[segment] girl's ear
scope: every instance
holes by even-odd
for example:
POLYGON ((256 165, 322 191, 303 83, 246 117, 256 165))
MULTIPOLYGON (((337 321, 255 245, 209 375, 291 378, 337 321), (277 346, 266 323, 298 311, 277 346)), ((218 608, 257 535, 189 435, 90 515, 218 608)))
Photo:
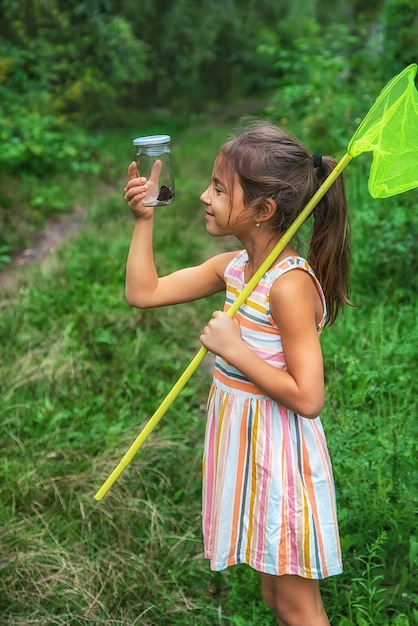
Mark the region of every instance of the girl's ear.
POLYGON ((276 202, 271 198, 266 199, 257 216, 257 219, 259 222, 268 221, 275 215, 277 208, 276 202))

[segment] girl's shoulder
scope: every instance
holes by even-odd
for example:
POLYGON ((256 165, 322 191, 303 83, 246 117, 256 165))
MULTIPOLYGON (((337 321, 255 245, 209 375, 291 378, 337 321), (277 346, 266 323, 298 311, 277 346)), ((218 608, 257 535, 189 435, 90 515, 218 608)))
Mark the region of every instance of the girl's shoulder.
POLYGON ((218 275, 224 278, 227 276, 229 268, 234 265, 236 261, 241 255, 241 251, 231 251, 218 254, 210 258, 206 263, 211 265, 215 270, 218 275))
POLYGON ((284 299, 293 299, 293 303, 296 307, 296 299, 301 298, 300 306, 305 301, 310 298, 309 293, 312 293, 309 287, 313 284, 315 293, 319 294, 320 306, 317 312, 318 328, 322 328, 326 320, 327 311, 325 297, 322 287, 311 266, 305 258, 297 255, 290 255, 277 263, 269 271, 270 275, 269 280, 271 287, 271 294, 275 294, 279 298, 282 303, 284 299), (287 276, 284 282, 276 280, 283 275, 287 276), (300 270, 295 272, 291 270, 300 270))

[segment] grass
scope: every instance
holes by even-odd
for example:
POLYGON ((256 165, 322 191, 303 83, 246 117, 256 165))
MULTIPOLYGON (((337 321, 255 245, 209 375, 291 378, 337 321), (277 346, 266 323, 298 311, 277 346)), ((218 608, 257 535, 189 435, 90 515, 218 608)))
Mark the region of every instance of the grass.
MULTIPOLYGON (((112 183, 117 191, 108 193, 88 192, 90 207, 83 230, 50 258, 19 273, 15 287, 0 293, 1 383, 1 501, 0 616, 3 625, 202 625, 267 626, 274 623, 260 596, 258 576, 244 566, 213 574, 202 556, 200 525, 200 468, 204 427, 204 407, 210 376, 210 360, 203 363, 124 474, 100 504, 92 498, 199 348, 198 331, 221 302, 218 297, 178 307, 147 311, 130 310, 124 300, 124 267, 133 222, 121 198, 131 133, 128 138, 113 137, 112 183)), ((381 202, 368 199, 361 162, 347 173, 348 192, 353 210, 353 300, 359 305, 323 335, 328 400, 322 416, 334 464, 345 571, 344 575, 323 582, 324 599, 333 625, 405 626, 418 623, 416 584, 416 491, 417 338, 416 255, 416 194, 381 202)), ((171 208, 158 210, 155 239, 158 263, 163 272, 202 260, 224 244, 205 235, 199 196, 210 175, 214 155, 229 129, 228 122, 214 127, 202 124, 182 131, 175 145, 177 199, 171 208)))

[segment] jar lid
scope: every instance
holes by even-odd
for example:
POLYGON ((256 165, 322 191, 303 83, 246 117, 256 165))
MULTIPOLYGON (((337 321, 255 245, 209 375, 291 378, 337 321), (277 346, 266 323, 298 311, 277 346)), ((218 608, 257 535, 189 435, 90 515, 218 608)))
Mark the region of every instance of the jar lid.
POLYGON ((168 135, 154 135, 150 136, 139 137, 133 140, 133 145, 138 146, 154 146, 168 143, 171 141, 171 137, 168 135))

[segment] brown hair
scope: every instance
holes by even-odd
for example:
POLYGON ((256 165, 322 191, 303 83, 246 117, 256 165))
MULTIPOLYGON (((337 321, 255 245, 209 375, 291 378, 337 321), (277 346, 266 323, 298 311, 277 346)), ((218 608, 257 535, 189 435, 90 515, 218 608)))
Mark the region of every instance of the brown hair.
MULTIPOLYGON (((336 161, 328 156, 322 158, 321 165, 315 169, 312 155, 298 139, 269 122, 257 120, 248 122, 229 140, 222 146, 219 156, 232 185, 233 176, 236 171, 243 190, 245 206, 256 213, 261 210, 267 199, 274 199, 277 210, 270 223, 271 228, 280 236, 284 234, 336 165, 336 161)), ((348 297, 349 266, 351 257, 350 250, 347 201, 343 179, 340 175, 313 211, 314 221, 307 258, 323 288, 328 308, 328 324, 332 324, 345 304, 350 304, 348 297)))

